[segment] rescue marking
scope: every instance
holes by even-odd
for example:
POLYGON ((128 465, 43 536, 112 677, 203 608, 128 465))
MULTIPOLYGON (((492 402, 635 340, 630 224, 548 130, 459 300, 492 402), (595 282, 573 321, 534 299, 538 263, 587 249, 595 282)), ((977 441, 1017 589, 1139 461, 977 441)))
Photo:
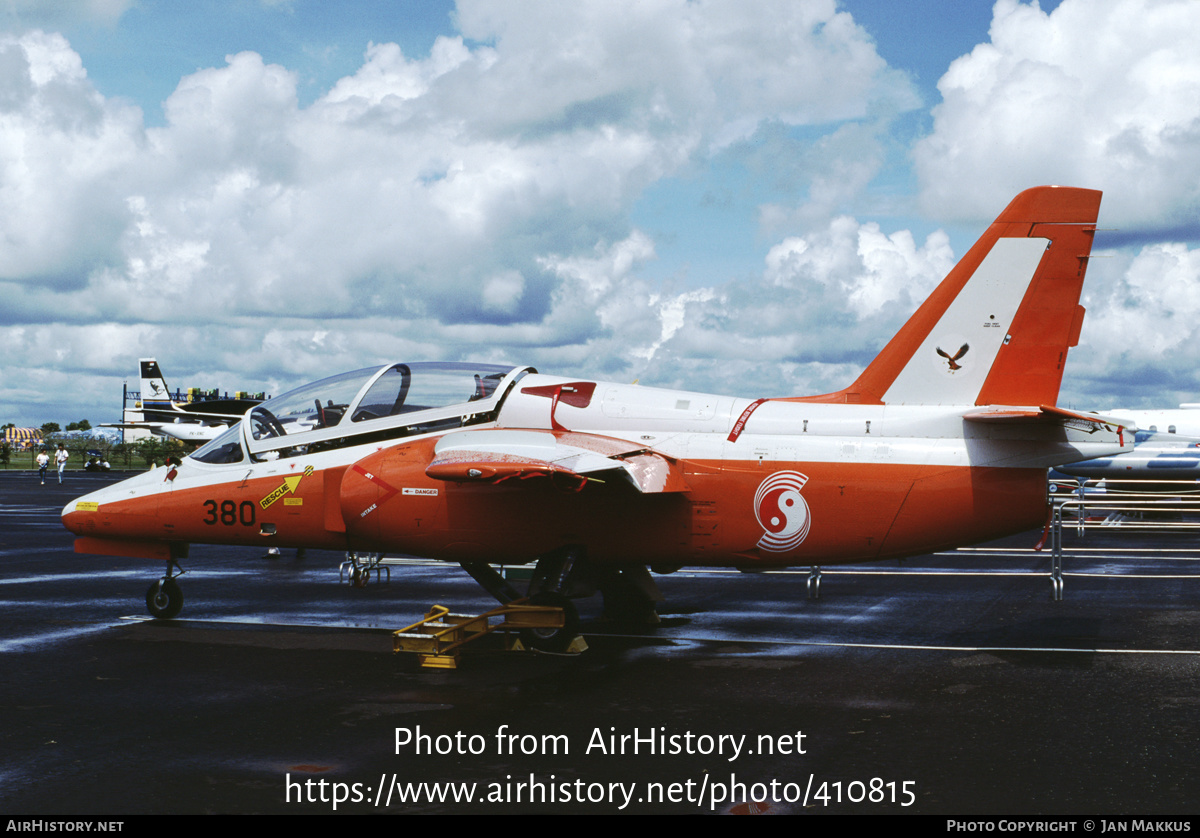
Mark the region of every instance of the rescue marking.
POLYGON ((99 506, 99 502, 93 502, 81 501, 76 503, 75 507, 75 511, 98 511, 99 506))
POLYGON ((411 495, 434 496, 438 496, 438 489, 434 488, 402 488, 402 495, 411 495))
POLYGON ((284 477, 281 485, 259 501, 260 508, 266 509, 287 494, 294 494, 298 486, 304 477, 313 473, 313 466, 307 466, 302 474, 292 476, 284 477))

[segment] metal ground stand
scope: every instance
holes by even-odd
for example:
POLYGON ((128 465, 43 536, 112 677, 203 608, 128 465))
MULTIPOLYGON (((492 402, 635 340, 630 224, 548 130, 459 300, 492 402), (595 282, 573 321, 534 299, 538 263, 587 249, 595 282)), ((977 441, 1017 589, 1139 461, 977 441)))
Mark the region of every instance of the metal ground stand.
MULTIPOLYGON (((456 669, 463 646, 496 631, 504 633, 506 651, 524 651, 527 645, 521 640, 520 633, 547 629, 562 628, 565 624, 563 608, 555 606, 529 604, 527 599, 520 599, 503 605, 477 616, 453 614, 445 606, 434 605, 421 620, 393 633, 393 651, 415 653, 422 668, 456 669)), ((576 654, 586 650, 587 645, 582 637, 575 637, 567 649, 567 653, 576 654)))

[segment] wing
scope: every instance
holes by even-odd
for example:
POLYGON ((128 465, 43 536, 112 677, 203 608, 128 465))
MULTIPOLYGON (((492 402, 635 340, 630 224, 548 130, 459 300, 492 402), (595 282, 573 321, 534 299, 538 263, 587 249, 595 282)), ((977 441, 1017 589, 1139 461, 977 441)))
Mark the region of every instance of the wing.
POLYGON ((680 492, 688 489, 677 461, 630 442, 598 435, 559 431, 513 430, 477 430, 447 434, 435 446, 434 459, 425 470, 427 475, 436 479, 455 482, 476 482, 493 484, 535 478, 552 478, 566 488, 578 491, 589 481, 626 480, 643 493, 680 492))

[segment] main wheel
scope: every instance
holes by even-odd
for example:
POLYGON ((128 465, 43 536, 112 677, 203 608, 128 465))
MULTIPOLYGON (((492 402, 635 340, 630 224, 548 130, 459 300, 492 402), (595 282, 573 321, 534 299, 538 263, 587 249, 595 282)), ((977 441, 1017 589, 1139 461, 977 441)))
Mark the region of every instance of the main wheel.
POLYGON ((146 602, 149 613, 157 619, 169 619, 175 617, 181 610, 183 606, 183 595, 178 583, 171 578, 167 578, 151 584, 146 595, 146 602))
POLYGON ((563 652, 578 634, 579 618, 577 610, 573 604, 565 595, 554 592, 544 591, 533 595, 529 600, 530 605, 553 606, 563 609, 564 623, 562 627, 533 628, 521 630, 521 639, 527 647, 549 652, 563 652))

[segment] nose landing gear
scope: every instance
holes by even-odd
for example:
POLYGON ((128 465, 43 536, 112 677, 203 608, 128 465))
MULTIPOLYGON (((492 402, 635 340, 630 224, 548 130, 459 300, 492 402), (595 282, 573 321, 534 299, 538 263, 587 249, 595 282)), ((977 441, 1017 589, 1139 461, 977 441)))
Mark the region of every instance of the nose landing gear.
POLYGON ((168 562, 167 572, 164 577, 152 583, 146 592, 146 602, 149 613, 157 619, 171 619, 178 615, 184 604, 183 594, 176 578, 184 573, 173 559, 168 562), (179 573, 172 573, 173 569, 179 573))

